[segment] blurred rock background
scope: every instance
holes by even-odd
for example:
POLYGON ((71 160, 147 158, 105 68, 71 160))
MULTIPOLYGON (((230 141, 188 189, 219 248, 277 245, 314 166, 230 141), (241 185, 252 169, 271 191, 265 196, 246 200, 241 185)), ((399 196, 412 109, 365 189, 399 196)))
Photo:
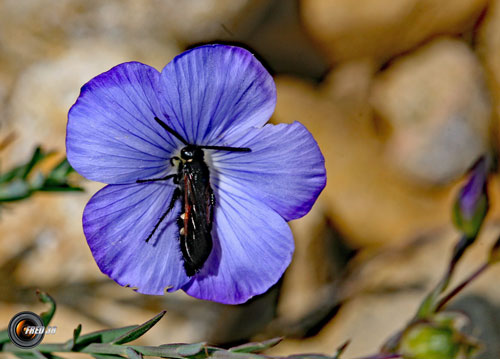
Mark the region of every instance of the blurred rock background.
MULTIPOLYGON (((331 353, 345 340, 353 339, 345 357, 366 355, 377 350, 383 341, 410 319, 424 295, 443 272, 457 235, 450 222, 451 203, 465 172, 481 153, 498 156, 500 101, 500 0, 295 0, 149 0, 140 2, 131 0, 1 0, 0 5, 0 141, 13 133, 14 141, 0 151, 0 171, 28 158, 38 143, 64 156, 66 115, 85 81, 121 62, 137 60, 160 69, 187 47, 209 42, 229 42, 250 48, 276 77, 278 101, 273 123, 300 121, 314 134, 327 160, 328 184, 310 215, 291 223, 297 248, 292 265, 280 282, 264 295, 236 308, 195 300, 179 292, 165 297, 146 297, 119 286, 100 273, 88 249, 80 224, 83 207, 100 185, 81 180, 87 192, 66 194, 36 194, 32 199, 3 207, 0 213, 0 325, 5 327, 12 316, 22 310, 41 311, 34 294, 36 287, 50 293, 60 305, 53 324, 58 326, 57 334, 44 340, 57 342, 69 338, 74 327, 82 322, 84 331, 143 322, 164 308, 169 314, 142 342, 149 345, 206 340, 214 344, 226 345, 283 334, 288 338, 270 353, 280 355, 309 351, 331 353)), ((477 326, 474 333, 487 343, 481 358, 500 358, 500 268, 493 268, 477 281, 454 306, 469 313, 477 326)), ((490 245, 500 233, 500 179, 494 173, 490 185, 492 206, 484 231, 459 268, 456 282, 483 261, 490 245)))

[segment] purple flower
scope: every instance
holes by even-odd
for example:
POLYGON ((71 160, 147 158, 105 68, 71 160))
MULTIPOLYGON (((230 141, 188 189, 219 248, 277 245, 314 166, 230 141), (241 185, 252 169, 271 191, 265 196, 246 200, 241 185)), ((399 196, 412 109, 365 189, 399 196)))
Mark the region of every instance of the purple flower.
POLYGON ((287 221, 302 217, 308 212, 326 183, 324 159, 312 136, 301 123, 265 125, 275 108, 276 90, 272 77, 250 53, 242 48, 219 45, 210 45, 196 48, 179 55, 160 72, 146 65, 135 62, 121 64, 96 77, 83 86, 79 98, 69 112, 66 142, 68 161, 85 178, 109 184, 92 197, 83 213, 83 229, 93 255, 101 271, 121 285, 134 287, 141 293, 158 295, 180 289, 194 297, 231 304, 241 303, 256 295, 264 292, 279 279, 291 261, 294 243, 287 221), (212 189, 215 203, 200 201, 185 202, 183 197, 193 191, 184 182, 176 184, 179 168, 188 168, 192 163, 178 156, 187 143, 197 147, 212 146, 239 148, 244 150, 203 149, 203 161, 208 167, 209 179, 206 201, 212 189), (186 255, 181 251, 180 235, 186 213, 197 216, 193 223, 203 224, 203 229, 197 228, 195 246, 201 243, 198 235, 208 232, 213 244, 199 269, 187 275, 186 255), (213 222, 211 226, 205 224, 210 221, 208 207, 213 209, 213 222), (193 205, 189 210, 183 207, 184 202, 193 205), (143 181, 167 177, 164 181, 143 181))

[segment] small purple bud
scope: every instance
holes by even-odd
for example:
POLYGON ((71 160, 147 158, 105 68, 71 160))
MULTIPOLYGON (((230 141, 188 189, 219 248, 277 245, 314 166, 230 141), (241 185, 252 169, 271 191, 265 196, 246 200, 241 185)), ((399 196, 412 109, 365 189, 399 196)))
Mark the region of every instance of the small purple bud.
POLYGON ((481 199, 482 196, 486 194, 486 185, 488 170, 487 162, 485 156, 481 156, 472 167, 470 171, 470 176, 468 181, 462 189, 459 197, 460 205, 464 218, 472 219, 476 211, 478 203, 481 199))
POLYGON ((467 181, 460 191, 453 210, 453 219, 456 227, 468 237, 473 238, 477 235, 488 210, 489 204, 487 190, 487 178, 489 170, 489 164, 486 156, 481 156, 473 166, 469 172, 469 177, 467 181))

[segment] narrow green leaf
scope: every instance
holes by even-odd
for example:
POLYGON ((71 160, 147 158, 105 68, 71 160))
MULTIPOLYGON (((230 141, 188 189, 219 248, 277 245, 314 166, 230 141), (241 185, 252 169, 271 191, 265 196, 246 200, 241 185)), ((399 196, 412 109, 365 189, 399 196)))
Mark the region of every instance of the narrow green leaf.
POLYGON ((23 167, 24 166, 19 166, 4 173, 0 174, 0 184, 8 182, 19 176, 16 174, 19 173, 20 171, 20 169, 18 169, 23 167))
POLYGON ((129 326, 113 329, 101 331, 100 332, 102 340, 102 343, 111 343, 125 334, 138 327, 138 325, 132 325, 130 326, 129 326))
POLYGON ((124 358, 123 356, 115 354, 94 354, 96 353, 90 355, 96 359, 115 359, 124 358))
POLYGON ((433 291, 432 291, 425 297, 417 311, 416 318, 426 318, 433 314, 441 291, 437 286, 433 291))
POLYGON ((223 350, 222 350, 214 352, 211 356, 211 358, 220 359, 258 359, 269 358, 265 356, 257 354, 247 353, 234 352, 223 350))
POLYGON ((111 342, 113 344, 122 344, 130 342, 140 337, 148 331, 155 325, 156 325, 158 321, 162 319, 166 312, 167 311, 163 311, 151 319, 141 325, 140 325, 119 337, 111 342))
POLYGON ((36 164, 47 156, 47 154, 44 154, 40 146, 38 146, 33 153, 32 157, 29 162, 25 165, 24 170, 21 174, 21 178, 26 179, 29 174, 33 168, 36 164))
POLYGON ((285 358, 289 359, 332 359, 331 357, 321 354, 309 353, 311 354, 304 354, 292 355, 285 358))
POLYGON ((46 181, 43 186, 38 190, 45 192, 83 192, 84 190, 83 188, 79 187, 70 186, 69 184, 63 183, 62 184, 56 183, 58 184, 51 183, 46 181))
POLYGON ((48 359, 48 357, 43 354, 39 351, 38 350, 34 350, 33 352, 36 358, 39 359, 48 359))
POLYGON ((276 337, 278 338, 273 338, 265 341, 259 342, 248 343, 234 347, 233 347, 228 350, 234 352, 247 353, 258 353, 275 346, 276 345, 282 341, 284 339, 281 337, 276 337))
POLYGON ((34 192, 39 190, 43 187, 46 180, 44 175, 40 172, 37 172, 31 179, 29 182, 31 191, 34 192))
POLYGON ((19 176, 16 174, 20 172, 20 168, 24 167, 23 166, 19 166, 1 174, 0 175, 0 184, 8 182, 19 176))
POLYGON ((126 350, 127 357, 130 359, 143 359, 143 355, 140 353, 139 353, 133 349, 129 347, 126 350))
POLYGON ((55 166, 49 174, 48 177, 50 179, 59 182, 65 182, 68 175, 69 174, 74 171, 73 169, 66 158, 64 158, 59 164, 55 166))
POLYGON ((47 359, 49 358, 40 352, 41 351, 35 350, 27 350, 24 352, 16 352, 11 354, 13 354, 20 358, 25 359, 47 359))
POLYGON ((159 348, 166 348, 170 349, 175 350, 180 347, 187 344, 183 343, 168 343, 170 344, 165 344, 159 345, 159 348))
POLYGON ((37 147, 33 153, 31 159, 26 163, 22 165, 16 167, 0 175, 0 183, 3 183, 11 181, 15 179, 26 179, 33 168, 36 164, 52 153, 44 153, 40 147, 37 147))
POLYGON ((37 295, 40 301, 44 303, 48 303, 50 305, 49 310, 40 314, 40 316, 43 322, 45 327, 47 327, 50 323, 55 313, 56 308, 56 304, 54 300, 51 296, 46 293, 39 291, 37 291, 37 295))
POLYGON ((82 327, 80 323, 74 330, 73 333, 73 337, 67 341, 64 345, 67 350, 71 351, 75 349, 75 346, 80 335, 82 327))
POLYGON ((29 184, 23 180, 18 179, 11 182, 0 184, 0 202, 11 202, 24 199, 29 197, 32 193, 31 188, 29 184))
POLYGON ((75 343, 74 350, 79 352, 83 348, 92 343, 108 343, 118 338, 132 329, 137 327, 137 325, 131 325, 133 326, 128 326, 114 329, 104 330, 93 332, 83 335, 79 336, 75 343))
MULTIPOLYGON (((145 356, 152 356, 165 358, 178 359, 185 359, 184 357, 179 355, 176 351, 169 348, 165 348, 150 346, 137 346, 131 345, 129 347, 142 354, 145 356)), ((116 345, 108 343, 92 343, 80 351, 84 353, 97 354, 113 354, 126 355, 126 351, 127 347, 122 345, 116 345)))
MULTIPOLYGON (((404 357, 400 354, 375 354, 367 357, 357 358, 358 359, 404 359, 404 357)), ((467 357, 467 358, 471 359, 468 357, 467 357)))
POLYGON ((54 353, 46 353, 44 354, 48 357, 46 358, 53 359, 65 359, 65 358, 58 355, 52 354, 54 353))
POLYGON ((74 330, 73 335, 73 340, 75 344, 77 342, 80 335, 81 334, 82 326, 80 323, 74 330))
POLYGON ((12 354, 21 359, 38 359, 36 355, 34 353, 30 352, 15 352, 17 353, 12 353, 12 354))
POLYGON ((40 188, 40 190, 45 191, 83 191, 83 188, 76 186, 71 185, 68 181, 68 175, 75 171, 74 170, 69 163, 65 157, 48 175, 43 184, 40 188))
POLYGON ((205 342, 202 342, 198 343, 188 344, 180 345, 180 346, 176 348, 176 352, 180 355, 185 357, 192 356, 196 355, 202 351, 206 348, 206 344, 205 342))
POLYGON ((350 344, 350 340, 348 340, 342 344, 336 351, 333 358, 336 359, 340 359, 341 356, 349 345, 350 344))

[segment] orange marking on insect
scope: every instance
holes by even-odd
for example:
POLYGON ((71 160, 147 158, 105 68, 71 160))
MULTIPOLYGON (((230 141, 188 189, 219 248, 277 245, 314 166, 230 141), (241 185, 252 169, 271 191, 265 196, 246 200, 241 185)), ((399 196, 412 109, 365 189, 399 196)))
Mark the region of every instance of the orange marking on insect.
POLYGON ((184 189, 185 187, 184 196, 184 202, 185 206, 184 219, 183 218, 184 224, 184 236, 186 236, 188 232, 188 223, 191 211, 191 205, 189 204, 188 197, 188 192, 190 184, 188 180, 188 176, 186 174, 184 177, 184 189))

